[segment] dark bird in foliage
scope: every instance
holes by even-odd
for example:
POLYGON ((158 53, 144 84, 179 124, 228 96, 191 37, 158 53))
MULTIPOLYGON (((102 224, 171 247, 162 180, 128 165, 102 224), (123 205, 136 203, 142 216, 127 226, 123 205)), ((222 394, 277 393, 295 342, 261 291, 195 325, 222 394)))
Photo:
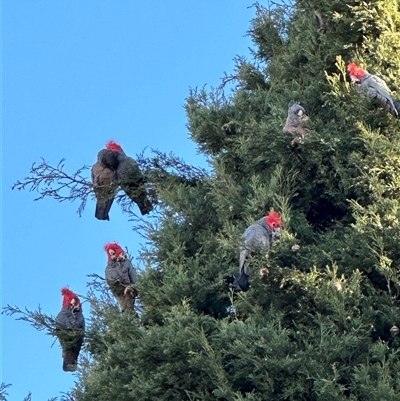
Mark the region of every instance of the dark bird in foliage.
POLYGON ((136 282, 137 276, 136 271, 131 262, 121 247, 116 243, 109 243, 104 248, 107 254, 108 262, 105 271, 105 277, 111 291, 118 301, 120 305, 122 312, 134 312, 134 307, 135 299, 138 294, 136 289, 132 285, 136 282))
POLYGON ((91 173, 94 192, 96 197, 96 202, 95 217, 100 220, 109 220, 109 212, 110 210, 118 190, 117 180, 118 152, 108 149, 103 149, 98 153, 97 162, 92 167, 91 173))
POLYGON ((232 284, 233 286, 238 287, 245 292, 250 288, 248 269, 248 265, 246 262, 247 257, 253 252, 260 251, 268 253, 275 239, 279 238, 282 222, 280 214, 277 212, 273 211, 268 214, 246 229, 242 237, 242 243, 240 247, 239 275, 235 279, 232 284))
POLYGON ((78 358, 84 339, 85 321, 82 312, 82 305, 77 295, 67 288, 62 288, 61 293, 63 297, 62 309, 58 314, 56 318, 56 335, 58 338, 62 348, 63 366, 63 371, 70 372, 76 371, 78 358))
POLYGON ((288 106, 288 113, 287 118, 283 131, 289 134, 293 137, 291 144, 294 147, 304 143, 308 133, 304 127, 304 125, 310 118, 306 115, 305 110, 301 105, 293 101, 291 101, 288 106))
POLYGON ((393 98, 391 92, 386 83, 383 79, 375 75, 369 73, 365 70, 354 63, 347 64, 347 71, 349 72, 350 78, 355 87, 361 96, 368 97, 376 99, 383 108, 391 113, 394 117, 399 118, 400 101, 393 98))

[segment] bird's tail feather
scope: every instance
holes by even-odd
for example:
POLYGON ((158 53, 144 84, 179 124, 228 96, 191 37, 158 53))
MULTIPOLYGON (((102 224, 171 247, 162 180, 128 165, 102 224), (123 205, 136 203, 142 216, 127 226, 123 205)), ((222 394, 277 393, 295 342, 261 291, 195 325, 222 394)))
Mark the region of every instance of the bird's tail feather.
POLYGON ((105 202, 97 202, 96 205, 95 213, 95 217, 100 220, 109 220, 109 212, 113 203, 114 199, 110 199, 105 202))
POLYGON ((243 291, 248 291, 250 287, 249 279, 249 275, 248 275, 243 271, 238 275, 240 276, 236 277, 232 284, 235 287, 241 287, 239 288, 243 291))
POLYGON ((77 367, 77 360, 78 356, 75 350, 67 349, 66 348, 63 352, 63 370, 67 372, 71 372, 76 371, 77 367))
POLYGON ((123 188, 125 192, 130 199, 137 204, 139 208, 142 215, 148 214, 149 213, 153 210, 153 206, 149 199, 148 199, 146 191, 144 187, 136 186, 129 186, 127 185, 123 187, 123 188))
POLYGON ((400 100, 393 100, 393 103, 397 112, 397 117, 400 117, 400 100))

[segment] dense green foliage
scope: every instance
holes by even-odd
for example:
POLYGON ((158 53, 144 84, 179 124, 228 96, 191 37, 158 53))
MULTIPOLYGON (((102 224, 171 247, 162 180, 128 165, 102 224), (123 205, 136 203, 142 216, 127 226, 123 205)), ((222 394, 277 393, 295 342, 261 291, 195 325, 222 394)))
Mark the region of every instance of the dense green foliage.
POLYGON ((394 324, 400 327, 399 300, 400 274, 400 122, 369 100, 361 98, 350 83, 344 66, 353 60, 386 80, 392 90, 400 89, 400 2, 396 0, 303 0, 267 9, 257 4, 249 32, 254 42, 254 60, 237 59, 237 68, 225 81, 226 85, 214 91, 192 90, 186 102, 189 130, 200 151, 208 157, 212 171, 207 175, 197 169, 183 168, 176 159, 167 156, 141 161, 157 190, 159 219, 146 229, 150 246, 142 252, 148 268, 138 282, 141 310, 137 317, 121 314, 103 298, 92 300, 92 324, 85 344, 90 358, 82 363, 78 383, 69 396, 76 401, 183 400, 349 400, 371 401, 400 399, 400 339, 389 331, 394 324), (267 256, 259 255, 252 259, 252 288, 246 293, 231 290, 226 277, 237 273, 240 236, 245 228, 272 209, 280 211, 284 221, 283 234, 267 256), (292 99, 301 103, 310 117, 308 140, 297 148, 291 147, 288 135, 282 132, 288 104, 292 99), (260 277, 259 270, 266 267, 270 273, 260 277), (237 84, 228 95, 230 82, 237 84))
POLYGON ((194 173, 189 181, 183 174, 161 174, 154 161, 148 163, 158 191, 160 218, 157 225, 146 230, 151 246, 142 253, 149 267, 138 284, 143 308, 140 318, 121 315, 97 301, 97 316, 88 341, 92 348, 91 362, 83 369, 79 383, 72 393, 76 400, 303 400, 397 400, 400 396, 400 378, 399 337, 391 335, 390 328, 399 324, 400 214, 400 122, 369 100, 361 98, 350 85, 344 65, 354 60, 385 79, 393 90, 400 87, 400 4, 396 0, 354 1, 314 0, 268 9, 258 5, 249 32, 256 46, 252 62, 237 57, 237 69, 225 81, 238 84, 229 96, 222 87, 215 91, 193 90, 187 100, 188 125, 192 138, 210 161, 212 173, 208 175, 194 173), (225 276, 237 273, 238 245, 244 228, 272 209, 280 211, 284 219, 284 233, 267 257, 260 255, 252 259, 252 286, 249 292, 239 293, 230 289, 225 276), (296 149, 290 147, 290 138, 282 132, 288 104, 292 99, 301 103, 310 117, 308 141, 296 149), (270 273, 260 278, 258 271, 266 267, 270 273), (301 248, 296 252, 291 249, 296 243, 301 248))

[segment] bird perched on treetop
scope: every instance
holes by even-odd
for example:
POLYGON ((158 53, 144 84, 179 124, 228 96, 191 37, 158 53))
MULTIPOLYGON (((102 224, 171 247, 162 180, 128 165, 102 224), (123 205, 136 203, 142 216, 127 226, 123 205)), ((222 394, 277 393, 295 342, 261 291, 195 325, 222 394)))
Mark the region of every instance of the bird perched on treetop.
POLYGON ((107 243, 104 248, 107 254, 108 262, 105 271, 105 277, 111 291, 118 301, 120 305, 122 312, 126 311, 133 312, 135 299, 138 294, 136 289, 131 286, 136 282, 137 276, 135 269, 123 250, 117 243, 107 243))
POLYGON ((84 337, 85 323, 84 317, 82 311, 82 305, 77 295, 69 289, 64 287, 61 291, 63 298, 62 308, 56 317, 56 334, 62 347, 63 367, 63 371, 75 371, 77 368, 77 362, 80 350, 82 346, 84 337))
POLYGON ((97 162, 92 167, 91 173, 93 185, 93 189, 96 197, 96 202, 95 217, 100 220, 109 220, 109 212, 110 210, 118 190, 117 179, 118 153, 109 149, 103 149, 98 153, 97 162))
POLYGON ((288 111, 287 118, 283 131, 291 135, 295 138, 290 142, 293 147, 303 144, 308 134, 307 130, 304 127, 304 125, 310 118, 306 115, 305 110, 301 105, 293 101, 291 101, 288 106, 288 111))
POLYGON ((268 252, 272 245, 275 239, 279 238, 282 224, 281 215, 277 212, 273 211, 268 214, 246 229, 242 237, 242 243, 240 247, 239 275, 235 279, 232 284, 236 287, 240 287, 243 291, 247 291, 249 288, 249 276, 247 267, 246 258, 253 252, 260 250, 264 252, 268 252))
POLYGON ((350 63, 346 66, 352 82, 361 95, 377 99, 377 100, 385 110, 389 111, 394 117, 399 117, 400 102, 392 97, 391 92, 384 80, 377 76, 369 73, 355 63, 350 63))

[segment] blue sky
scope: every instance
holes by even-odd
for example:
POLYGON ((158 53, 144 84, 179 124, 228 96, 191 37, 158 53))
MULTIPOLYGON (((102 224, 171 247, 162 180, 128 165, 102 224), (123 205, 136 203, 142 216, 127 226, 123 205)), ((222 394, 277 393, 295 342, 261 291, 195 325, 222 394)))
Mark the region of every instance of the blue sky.
MULTIPOLYGON (((112 208, 109 223, 94 219, 94 202, 90 200, 82 217, 77 216, 77 203, 58 203, 51 198, 34 203, 35 193, 13 191, 9 188, 17 180, 26 177, 32 163, 43 157, 54 166, 62 158, 66 158, 66 170, 73 172, 81 166, 93 164, 99 151, 110 138, 118 141, 127 153, 134 156, 147 146, 178 155, 191 164, 205 166, 205 161, 189 138, 183 106, 190 87, 218 86, 224 71, 232 73, 234 55, 249 55, 250 39, 245 36, 255 9, 247 9, 253 1, 207 0, 196 1, 180 0, 84 0, 2 0, 2 281, 2 305, 10 304, 34 310, 40 305, 45 313, 55 316, 61 308, 60 288, 67 285, 79 294, 86 294, 87 273, 103 274, 106 262, 103 244, 115 240, 136 254, 142 240, 115 203, 112 208)), ((10 400, 22 400, 31 390, 34 400, 45 400, 71 388, 74 382, 74 374, 62 372, 61 351, 54 339, 11 317, 2 316, 2 381, 13 384, 9 390, 10 400)), ((89 311, 85 303, 84 311, 88 317, 89 311)))

